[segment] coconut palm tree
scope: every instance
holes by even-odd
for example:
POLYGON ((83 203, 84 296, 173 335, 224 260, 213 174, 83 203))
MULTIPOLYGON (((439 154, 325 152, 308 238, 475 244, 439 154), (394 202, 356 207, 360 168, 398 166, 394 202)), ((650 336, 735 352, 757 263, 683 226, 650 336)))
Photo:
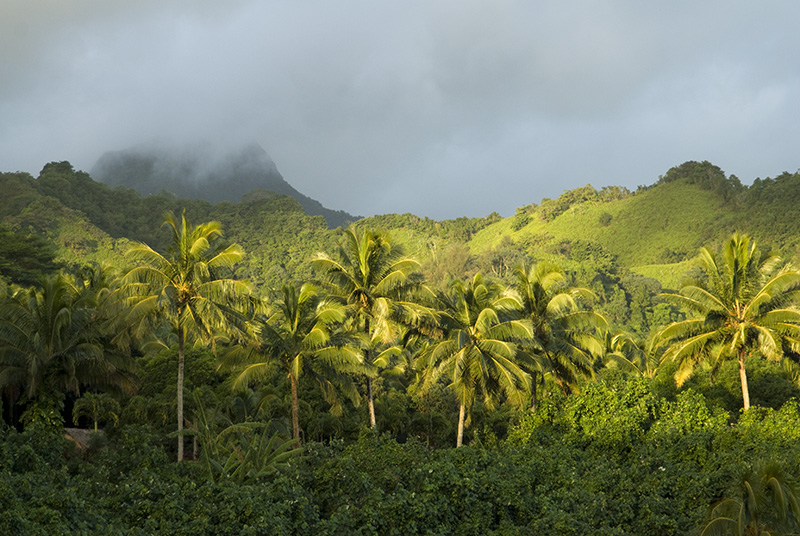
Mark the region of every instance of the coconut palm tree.
POLYGON ((180 221, 168 212, 163 223, 171 233, 170 249, 165 256, 143 243, 134 243, 126 254, 137 265, 124 276, 125 290, 132 309, 127 320, 136 327, 135 333, 141 341, 161 326, 168 326, 177 339, 178 354, 177 405, 178 447, 177 461, 183 460, 183 447, 184 403, 183 390, 185 359, 185 345, 189 342, 203 341, 215 347, 215 336, 219 331, 228 332, 243 331, 245 319, 240 310, 242 300, 250 291, 249 284, 229 277, 235 264, 243 258, 244 252, 237 244, 225 245, 219 240, 223 235, 221 224, 217 221, 191 226, 183 212, 180 221))
POLYGON ((322 272, 324 279, 323 283, 332 296, 347 306, 349 321, 353 331, 361 334, 364 348, 363 360, 366 382, 370 424, 371 428, 376 428, 373 387, 372 381, 383 366, 392 366, 391 360, 384 360, 386 347, 395 343, 409 326, 419 328, 433 324, 434 316, 432 311, 420 304, 420 293, 425 291, 419 263, 405 256, 403 248, 392 244, 386 234, 364 227, 350 226, 344 233, 336 258, 319 252, 313 262, 315 267, 322 272))
POLYGON ((118 402, 107 394, 103 393, 98 393, 86 392, 75 403, 73 410, 73 421, 77 426, 78 420, 82 417, 88 417, 93 421, 94 427, 94 432, 98 432, 98 424, 100 420, 111 420, 117 425, 121 408, 118 402))
POLYGON ((27 400, 35 403, 37 399, 68 392, 80 394, 82 388, 89 386, 101 388, 120 386, 129 390, 133 387, 130 359, 118 352, 107 351, 99 326, 96 293, 89 292, 71 277, 62 274, 42 279, 40 288, 17 289, 0 307, 0 389, 8 393, 15 392, 14 399, 22 393, 27 400))
POLYGON ((740 480, 733 496, 722 499, 711 510, 711 518, 702 531, 701 536, 724 535, 762 535, 797 534, 800 527, 800 507, 793 480, 780 465, 774 462, 764 462, 755 467, 745 469, 740 476, 740 480))
POLYGON ((679 293, 666 295, 694 313, 693 317, 669 325, 660 332, 657 339, 660 345, 668 345, 664 355, 681 363, 675 378, 679 385, 691 376, 695 364, 709 356, 715 369, 729 359, 738 360, 744 410, 749 409, 750 402, 745 363, 748 352, 758 352, 769 359, 780 359, 788 340, 796 341, 800 335, 800 311, 794 305, 800 297, 800 272, 790 265, 778 268, 780 262, 777 257, 761 255, 751 237, 735 233, 724 245, 716 257, 707 247, 700 250, 701 266, 706 279, 684 286, 679 293))
POLYGON ((242 388, 277 365, 286 373, 290 382, 292 403, 292 439, 300 439, 298 387, 299 380, 304 371, 314 376, 318 381, 327 401, 340 409, 336 388, 337 384, 352 400, 357 401, 357 392, 351 380, 344 372, 358 370, 360 363, 360 353, 349 338, 334 331, 335 326, 345 320, 347 311, 345 307, 330 300, 323 299, 314 285, 304 284, 299 290, 293 285, 285 284, 273 304, 273 313, 256 323, 252 343, 236 347, 226 356, 225 365, 229 367, 242 367, 234 383, 234 389, 242 388))
POLYGON ((663 348, 659 348, 654 345, 652 336, 648 341, 638 341, 632 334, 625 332, 614 333, 608 330, 602 330, 599 337, 602 344, 602 351, 596 363, 595 368, 605 367, 619 370, 627 374, 640 377, 652 378, 660 365, 663 348))
POLYGON ((555 263, 541 262, 530 266, 520 265, 515 268, 516 290, 519 294, 521 305, 520 310, 523 316, 531 322, 533 333, 532 337, 521 342, 520 351, 525 353, 529 362, 535 365, 529 372, 532 377, 531 401, 533 410, 537 406, 536 385, 539 372, 550 372, 563 389, 573 384, 582 376, 591 376, 593 356, 601 352, 602 344, 597 335, 597 330, 608 329, 605 317, 594 311, 582 308, 582 304, 589 303, 595 295, 587 288, 568 288, 563 271, 555 263))
POLYGON ((521 405, 527 397, 530 378, 526 371, 533 368, 533 363, 524 363, 528 355, 519 351, 515 341, 532 337, 529 321, 519 319, 516 311, 522 306, 517 297, 496 284, 488 283, 479 272, 468 284, 457 280, 451 283, 449 291, 438 295, 439 311, 445 338, 427 347, 416 361, 417 369, 423 371, 423 385, 429 387, 444 377, 454 392, 459 404, 459 414, 456 447, 462 446, 464 427, 475 400, 481 397, 488 406, 494 405, 502 394, 521 405))

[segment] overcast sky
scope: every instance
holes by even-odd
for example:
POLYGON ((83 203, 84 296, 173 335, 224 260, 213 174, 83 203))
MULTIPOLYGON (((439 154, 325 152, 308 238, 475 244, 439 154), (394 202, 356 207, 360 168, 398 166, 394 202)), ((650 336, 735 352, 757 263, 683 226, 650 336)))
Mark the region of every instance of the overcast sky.
POLYGON ((671 167, 688 160, 708 160, 745 182, 800 169, 800 2, 786 1, 474 1, 424 1, 92 0, 2 0, 0 7, 0 171, 27 171, 36 176, 46 162, 66 159, 87 172, 104 151, 122 149, 157 138, 182 143, 206 137, 229 144, 256 140, 271 156, 288 182, 328 207, 362 215, 410 212, 438 219, 514 212, 515 208, 590 182, 594 186, 652 184, 671 167))

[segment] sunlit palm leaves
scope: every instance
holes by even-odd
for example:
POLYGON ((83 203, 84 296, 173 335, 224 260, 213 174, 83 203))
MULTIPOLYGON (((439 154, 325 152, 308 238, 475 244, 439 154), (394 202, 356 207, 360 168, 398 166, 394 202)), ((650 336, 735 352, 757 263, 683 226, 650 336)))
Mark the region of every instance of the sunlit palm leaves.
POLYGON ((341 406, 337 394, 337 388, 356 402, 357 392, 347 372, 353 372, 359 369, 361 354, 352 344, 352 340, 332 330, 346 318, 345 307, 329 300, 323 300, 314 285, 305 284, 299 290, 292 285, 284 285, 272 306, 273 313, 254 323, 253 336, 250 343, 232 350, 225 359, 228 367, 241 367, 234 385, 235 389, 241 387, 262 376, 277 364, 285 372, 290 381, 292 401, 292 432, 295 439, 300 438, 298 388, 298 381, 304 372, 310 374, 318 381, 327 401, 332 404, 335 412, 341 412, 341 406))
POLYGON ((702 360, 710 359, 714 368, 718 368, 725 360, 734 359, 738 360, 744 408, 748 409, 750 405, 745 362, 748 352, 755 351, 770 359, 781 359, 786 342, 800 339, 800 311, 794 306, 800 296, 800 273, 789 264, 778 269, 779 260, 775 257, 759 255, 755 242, 745 235, 733 234, 716 257, 708 248, 701 248, 700 257, 706 280, 682 287, 680 294, 666 295, 693 313, 693 317, 672 324, 663 329, 658 336, 660 343, 669 345, 664 355, 681 363, 675 378, 679 385, 690 377, 696 364, 702 360))
POLYGON ((516 290, 520 295, 522 316, 531 322, 532 337, 523 341, 520 349, 536 366, 528 371, 532 373, 532 404, 536 404, 536 379, 538 372, 550 372, 559 384, 564 388, 575 383, 580 377, 591 376, 593 357, 602 351, 602 344, 595 333, 607 327, 606 320, 598 313, 582 307, 595 297, 587 288, 568 288, 562 270, 553 263, 541 262, 528 267, 519 265, 515 270, 516 290))
MULTIPOLYGON (((244 317, 238 312, 242 297, 249 292, 249 284, 228 277, 235 263, 242 259, 244 254, 241 248, 235 244, 225 246, 219 240, 222 236, 221 226, 217 221, 191 226, 183 213, 179 222, 171 213, 166 216, 164 225, 169 228, 172 240, 166 257, 144 244, 136 242, 126 254, 136 265, 124 278, 126 291, 132 308, 128 318, 135 327, 139 340, 148 338, 160 326, 166 323, 177 337, 178 348, 177 417, 179 431, 183 429, 183 387, 185 348, 187 342, 204 341, 214 346, 216 332, 244 331, 244 317)), ((179 434, 178 449, 178 460, 183 459, 183 440, 179 434)))
POLYGON ((602 355, 602 363, 605 367, 617 369, 629 374, 642 377, 653 377, 660 363, 660 356, 656 348, 652 344, 648 344, 643 347, 628 333, 623 332, 613 333, 605 329, 600 337, 603 345, 602 355))
POLYGON ((518 299, 497 285, 486 282, 478 273, 469 283, 454 281, 447 292, 439 295, 438 300, 443 327, 445 331, 444 339, 432 345, 421 355, 416 364, 418 369, 424 371, 425 383, 430 386, 441 378, 446 380, 454 391, 460 407, 457 440, 457 446, 461 446, 465 422, 475 400, 480 398, 491 407, 503 395, 521 405, 527 396, 530 377, 524 370, 533 366, 529 363, 523 368, 518 360, 526 355, 518 353, 518 346, 515 342, 532 336, 529 322, 516 319, 514 313, 521 305, 518 299))
POLYGON ((391 362, 384 359, 395 353, 384 353, 400 339, 407 329, 424 329, 433 324, 434 315, 431 310, 419 304, 419 293, 423 289, 419 263, 412 259, 405 257, 402 248, 392 245, 385 234, 363 227, 350 226, 345 232, 335 258, 323 253, 318 253, 314 260, 314 266, 323 273, 325 286, 332 296, 346 305, 353 331, 361 334, 364 348, 364 372, 366 376, 367 392, 371 428, 376 426, 372 385, 372 379, 385 366, 393 366, 391 362))

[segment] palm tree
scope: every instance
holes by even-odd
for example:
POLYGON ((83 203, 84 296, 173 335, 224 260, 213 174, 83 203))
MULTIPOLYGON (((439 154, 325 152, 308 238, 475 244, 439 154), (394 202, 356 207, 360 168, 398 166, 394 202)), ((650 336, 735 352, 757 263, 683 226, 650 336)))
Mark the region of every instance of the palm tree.
POLYGON ((138 264, 124 276, 126 292, 132 305, 129 319, 140 339, 153 332, 153 328, 166 324, 177 338, 178 353, 177 404, 178 445, 178 461, 183 460, 183 393, 185 348, 186 342, 202 340, 215 346, 215 335, 219 330, 230 332, 243 329, 244 319, 240 312, 241 299, 250 292, 249 284, 225 276, 245 254, 238 244, 224 245, 219 240, 223 235, 221 223, 212 222, 191 226, 183 212, 180 222, 171 214, 166 215, 164 223, 170 230, 171 240, 168 254, 164 256, 143 243, 135 243, 128 251, 126 255, 138 264))
POLYGON ((520 349, 535 366, 529 372, 532 377, 532 410, 537 406, 536 387, 538 372, 550 371, 563 390, 568 385, 572 385, 582 376, 591 376, 593 356, 601 351, 601 343, 596 335, 597 330, 607 328, 607 322, 599 313, 581 308, 581 303, 590 302, 595 295, 586 288, 567 288, 565 274, 555 263, 541 262, 528 267, 521 265, 515 268, 516 288, 521 300, 521 311, 524 318, 530 320, 534 336, 522 342, 520 349))
POLYGON ((796 534, 800 524, 800 507, 792 479, 778 463, 766 462, 744 470, 741 476, 741 480, 733 497, 724 498, 711 509, 711 519, 704 527, 701 536, 723 535, 796 534))
POLYGON ((756 243, 747 236, 736 233, 725 244, 717 257, 707 248, 700 249, 700 259, 706 280, 684 286, 679 293, 666 295, 694 313, 694 317, 671 324, 661 331, 657 339, 660 344, 669 344, 664 356, 680 362, 676 378, 679 385, 690 377, 697 362, 710 355, 715 369, 728 359, 738 360, 744 410, 749 409, 750 402, 745 362, 748 352, 757 351, 769 359, 780 359, 788 340, 797 340, 800 335, 800 311, 792 305, 800 296, 800 272, 788 264, 778 270, 779 258, 772 256, 762 256, 756 248, 756 243))
POLYGON ((464 426, 475 399, 481 396, 490 407, 504 394, 521 405, 527 396, 530 377, 524 370, 532 368, 533 364, 520 361, 526 359, 527 354, 518 352, 518 346, 513 341, 532 337, 529 322, 514 317, 521 304, 517 298, 497 285, 487 282, 479 272, 468 284, 457 280, 452 282, 447 293, 440 293, 438 297, 442 325, 445 333, 444 339, 431 345, 418 358, 416 367, 423 371, 424 385, 428 387, 445 377, 454 391, 459 404, 459 416, 456 447, 462 446, 464 426))
POLYGON ((41 288, 18 289, 0 307, 0 388, 9 393, 24 394, 28 401, 34 402, 41 397, 50 397, 67 392, 80 394, 82 387, 89 386, 104 388, 120 386, 129 390, 133 387, 130 359, 118 352, 106 350, 97 320, 96 296, 82 288, 74 279, 62 274, 42 279, 41 288))
POLYGON ((89 418, 93 421, 94 427, 94 432, 98 432, 98 424, 100 420, 113 420, 115 424, 119 422, 119 415, 121 412, 121 408, 118 402, 107 394, 103 393, 99 393, 85 392, 83 396, 76 401, 73 410, 73 421, 77 426, 79 418, 84 416, 89 418))
POLYGON ((347 306, 351 325, 354 331, 362 334, 365 348, 363 360, 366 380, 370 425, 374 429, 376 425, 372 379, 383 365, 389 365, 390 361, 383 363, 379 356, 388 356, 376 344, 391 345, 397 341, 407 326, 421 327, 434 321, 432 311, 419 303, 418 297, 423 288, 423 279, 418 262, 405 256, 401 247, 391 244, 386 234, 363 227, 350 226, 344 233, 336 259, 324 253, 318 253, 314 259, 314 266, 324 274, 324 282, 331 295, 347 306))
POLYGON ((202 447, 202 461, 207 471, 209 479, 213 484, 218 478, 229 478, 239 482, 247 480, 257 480, 272 474, 281 468, 287 466, 289 461, 302 452, 295 439, 287 439, 280 432, 275 432, 268 423, 248 421, 234 423, 219 411, 207 410, 199 397, 194 392, 194 400, 196 408, 194 422, 190 424, 189 433, 199 440, 202 447))
POLYGON ((599 364, 608 368, 613 368, 641 377, 653 377, 659 365, 659 355, 649 343, 644 349, 631 334, 626 332, 613 333, 608 330, 602 330, 600 338, 602 345, 602 351, 599 356, 601 360, 599 364))
POLYGON ((292 439, 300 439, 298 385, 301 374, 305 371, 312 374, 319 382, 327 401, 337 407, 338 401, 334 385, 339 385, 353 399, 357 399, 357 393, 352 383, 342 372, 356 370, 360 361, 360 354, 352 345, 348 345, 349 340, 332 331, 333 326, 342 322, 346 316, 346 308, 329 300, 322 299, 316 287, 306 283, 298 290, 295 286, 286 284, 282 286, 278 299, 273 304, 274 312, 255 326, 254 344, 234 348, 226 358, 226 366, 233 367, 244 364, 234 383, 234 389, 239 389, 270 370, 275 363, 285 372, 290 381, 292 404, 292 439))

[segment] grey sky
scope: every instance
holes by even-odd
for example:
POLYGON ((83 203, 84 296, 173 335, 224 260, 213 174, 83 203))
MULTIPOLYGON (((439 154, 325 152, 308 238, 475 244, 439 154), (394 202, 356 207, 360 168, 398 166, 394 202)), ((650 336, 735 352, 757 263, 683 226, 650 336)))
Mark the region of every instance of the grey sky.
POLYGON ((651 184, 669 168, 688 160, 709 160, 745 182, 800 168, 800 3, 792 1, 478 1, 216 1, 4 0, 0 6, 0 170, 37 172, 49 161, 66 160, 87 171, 104 151, 121 149, 157 138, 179 142, 211 137, 229 143, 256 140, 269 152, 287 181, 326 206, 358 214, 409 212, 438 218, 513 213, 515 208, 587 183, 595 186, 651 184))

